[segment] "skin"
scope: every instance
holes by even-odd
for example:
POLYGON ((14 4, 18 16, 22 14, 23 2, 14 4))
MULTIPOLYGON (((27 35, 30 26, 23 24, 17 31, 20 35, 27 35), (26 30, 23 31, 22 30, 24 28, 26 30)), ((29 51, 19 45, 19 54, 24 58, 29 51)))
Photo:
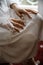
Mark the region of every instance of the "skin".
POLYGON ((17 7, 17 4, 14 4, 14 3, 10 5, 10 9, 11 7, 15 12, 20 18, 21 19, 17 19, 13 18, 15 19, 10 19, 11 24, 12 22, 13 28, 10 24, 2 25, 4 24, 0 24, 0 26, 9 30, 11 29, 14 33, 14 31, 19 32, 21 31, 18 29, 23 29, 25 25, 23 19, 22 20, 23 14, 27 15, 31 20, 33 18, 29 15, 31 14, 29 13, 36 14, 39 12, 29 9, 19 9, 21 8, 17 7))
POLYGON ((16 5, 18 4, 14 3, 10 5, 10 8, 13 9, 20 18, 21 19, 10 19, 12 20, 12 24, 18 28, 24 29, 23 28, 25 25, 22 19, 23 15, 24 14, 28 16, 28 18, 32 19, 32 16, 31 18, 30 13, 35 14, 39 13, 38 12, 30 9, 21 9, 16 5))
POLYGON ((11 8, 14 10, 15 10, 16 13, 21 19, 23 15, 21 14, 23 14, 27 15, 31 20, 31 17, 28 12, 24 9, 21 9, 17 6, 18 5, 13 3, 10 7, 11 8))

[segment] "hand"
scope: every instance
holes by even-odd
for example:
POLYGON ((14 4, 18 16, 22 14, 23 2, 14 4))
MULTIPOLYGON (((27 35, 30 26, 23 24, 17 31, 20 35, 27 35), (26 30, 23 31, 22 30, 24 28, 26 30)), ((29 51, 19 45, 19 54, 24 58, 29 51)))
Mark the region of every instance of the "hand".
POLYGON ((10 8, 14 9, 17 15, 21 18, 23 17, 23 14, 27 15, 30 19, 31 17, 28 12, 24 9, 19 8, 17 5, 17 4, 12 3, 14 4, 10 5, 10 8))
POLYGON ((9 24, 5 24, 1 23, 0 26, 1 27, 5 29, 10 30, 14 28, 9 24))
POLYGON ((11 19, 11 23, 13 24, 14 28, 12 29, 14 29, 18 32, 20 32, 20 29, 23 29, 25 25, 23 20, 19 19, 11 19))
POLYGON ((15 30, 16 32, 20 32, 20 29, 23 29, 24 28, 25 24, 24 24, 24 21, 20 19, 10 19, 10 23, 9 24, 4 24, 2 23, 0 24, 0 27, 1 27, 11 31, 14 32, 15 30), (10 23, 12 23, 10 24, 10 23), (11 25, 11 24, 13 24, 11 25))
POLYGON ((21 18, 23 17, 23 14, 26 14, 31 20, 32 16, 31 18, 30 13, 35 14, 39 13, 38 12, 34 10, 28 9, 21 9, 18 7, 16 6, 18 5, 13 3, 10 7, 15 10, 16 14, 21 18))

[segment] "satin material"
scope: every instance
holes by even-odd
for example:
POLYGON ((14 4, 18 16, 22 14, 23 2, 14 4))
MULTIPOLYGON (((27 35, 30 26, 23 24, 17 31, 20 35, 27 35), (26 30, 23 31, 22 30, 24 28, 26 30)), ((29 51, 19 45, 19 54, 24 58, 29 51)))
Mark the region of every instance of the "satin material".
MULTIPOLYGON (((35 56, 37 50, 37 40, 38 40, 39 33, 41 33, 39 32, 40 31, 41 23, 42 22, 41 16, 38 14, 37 15, 34 15, 32 14, 31 16, 32 16, 32 19, 29 19, 26 15, 24 15, 25 24, 27 25, 24 28, 23 30, 20 30, 20 33, 16 33, 15 31, 14 34, 10 30, 8 30, 1 27, 0 27, 0 59, 2 57, 4 60, 6 60, 7 62, 18 63, 24 61, 25 59, 28 59, 32 57, 35 56)), ((13 10, 10 9, 10 10, 8 9, 8 11, 7 10, 5 15, 3 19, 3 14, 0 19, 1 21, 0 21, 0 24, 2 22, 4 24, 8 23, 9 20, 8 20, 11 16, 12 18, 20 18, 15 13, 13 10), (8 15, 8 18, 7 18, 8 15), (10 11, 8 12, 8 11, 10 11), (7 13, 8 12, 8 14, 7 13), (10 13, 9 12, 10 12, 10 13)), ((5 10, 4 11, 5 12, 5 10)))

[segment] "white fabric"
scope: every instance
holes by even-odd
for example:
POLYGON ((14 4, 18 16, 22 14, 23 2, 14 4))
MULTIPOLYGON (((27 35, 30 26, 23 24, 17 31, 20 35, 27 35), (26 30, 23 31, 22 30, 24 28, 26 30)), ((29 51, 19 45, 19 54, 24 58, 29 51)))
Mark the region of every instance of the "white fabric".
MULTIPOLYGON (((8 30, 1 27, 0 28, 0 55, 3 59, 4 57, 4 60, 9 61, 7 62, 17 63, 22 61, 26 59, 26 58, 30 58, 34 56, 35 56, 37 49, 37 43, 36 43, 38 39, 38 36, 41 24, 42 20, 40 15, 39 14, 35 15, 31 15, 32 17, 32 19, 30 19, 26 16, 24 14, 25 22, 26 25, 23 30, 22 29, 20 33, 16 33, 15 31, 14 35, 11 31, 8 31, 8 30)), ((0 15, 0 17, 1 17, 0 19, 1 20, 0 23, 2 22, 3 24, 9 23, 8 22, 9 17, 15 18, 19 18, 15 13, 15 12, 10 9, 10 13, 11 14, 6 14, 8 15, 4 14, 6 15, 5 16, 3 19, 3 17, 5 15, 2 15, 2 16, 0 15), (8 17, 8 18, 7 19, 7 17, 8 17), (4 22, 5 23, 3 23, 3 22, 4 22)), ((4 12, 5 14, 9 9, 8 7, 8 10, 5 12, 5 9, 4 12)), ((6 1, 7 1, 8 0, 6 0, 6 1)))
MULTIPOLYGON (((36 42, 38 38, 39 30, 40 29, 41 20, 40 20, 39 16, 36 16, 34 19, 30 21, 31 22, 30 25, 28 25, 28 27, 25 29, 26 30, 19 34, 20 34, 13 38, 11 37, 10 43, 12 42, 12 44, 9 45, 7 45, 2 48, 2 51, 3 52, 2 55, 4 59, 7 61, 15 63, 14 62, 17 62, 17 63, 23 61, 24 59, 28 57, 29 58, 33 57, 36 54, 36 50, 37 50, 37 43, 36 42)), ((29 21, 28 22, 29 22, 29 21)))
POLYGON ((6 0, 8 5, 8 6, 13 3, 17 3, 18 5, 17 0, 6 0))
MULTIPOLYGON (((43 1, 43 0, 38 0, 39 4, 38 2, 38 9, 40 14, 41 14, 43 20, 43 1)), ((40 40, 43 41, 43 21, 42 22, 42 26, 41 35, 40 40)))

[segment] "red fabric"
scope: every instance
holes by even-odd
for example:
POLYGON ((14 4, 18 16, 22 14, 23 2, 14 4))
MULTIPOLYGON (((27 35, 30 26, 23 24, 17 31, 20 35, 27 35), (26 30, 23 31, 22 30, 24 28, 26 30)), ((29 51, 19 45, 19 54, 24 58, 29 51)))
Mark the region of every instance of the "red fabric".
POLYGON ((38 49, 37 54, 35 58, 35 60, 38 60, 43 61, 43 41, 40 41, 38 44, 38 49))
MULTIPOLYGON (((43 62, 43 41, 39 41, 38 44, 38 49, 37 54, 35 58, 36 61, 39 60, 43 62)), ((12 64, 15 65, 24 65, 20 63, 18 64, 12 64)))

